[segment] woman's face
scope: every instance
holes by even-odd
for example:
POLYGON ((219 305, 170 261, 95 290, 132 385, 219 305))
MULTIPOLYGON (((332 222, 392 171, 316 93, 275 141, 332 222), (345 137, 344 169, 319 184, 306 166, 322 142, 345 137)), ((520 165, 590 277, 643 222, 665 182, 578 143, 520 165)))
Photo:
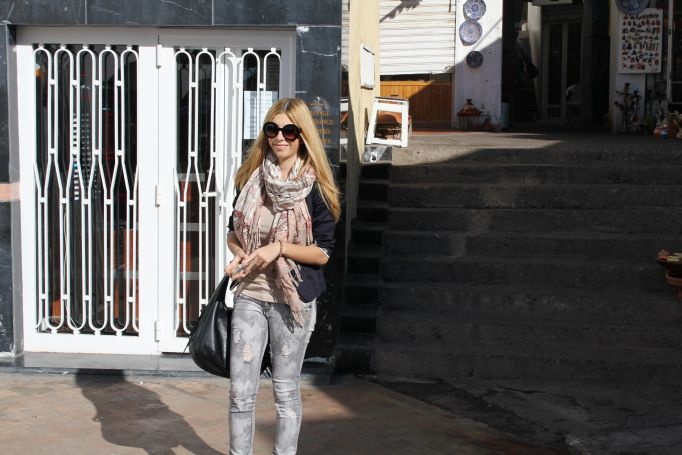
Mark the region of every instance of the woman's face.
MULTIPOLYGON (((267 138, 270 147, 274 153, 277 159, 280 164, 289 160, 293 160, 297 157, 301 139, 300 136, 291 142, 287 141, 283 136, 282 131, 279 131, 274 138, 267 138)), ((280 128, 286 125, 293 123, 287 115, 283 113, 279 113, 270 121, 274 122, 280 128)))

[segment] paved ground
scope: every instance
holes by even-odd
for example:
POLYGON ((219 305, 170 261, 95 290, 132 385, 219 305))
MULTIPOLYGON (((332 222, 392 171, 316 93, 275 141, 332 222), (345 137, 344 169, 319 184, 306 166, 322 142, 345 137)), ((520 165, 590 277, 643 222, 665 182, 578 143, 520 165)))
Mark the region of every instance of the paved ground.
MULTIPOLYGON (((338 378, 333 385, 303 385, 304 416, 298 454, 350 455, 497 454, 525 455, 682 454, 682 391, 675 387, 593 383, 463 379, 423 381, 338 378)), ((29 455, 38 454, 225 454, 228 446, 227 401, 228 381, 215 378, 76 374, 0 373, 0 453, 29 455)), ((263 380, 258 398, 255 455, 271 453, 275 418, 270 381, 263 380)))
POLYGON ((406 380, 391 379, 378 382, 392 389, 435 405, 464 417, 483 422, 500 430, 546 446, 563 447, 570 453, 578 455, 677 455, 682 454, 682 392, 679 387, 662 385, 628 384, 564 381, 514 380, 486 380, 473 378, 415 382, 406 380))
MULTIPOLYGON (((4 454, 198 454, 214 455, 227 453, 228 431, 226 411, 228 380, 208 378, 172 378, 74 374, 0 373, 0 423, 0 452, 4 454)), ((304 385, 303 393, 305 415, 300 439, 299 454, 350 455, 500 454, 559 455, 567 452, 536 444, 528 444, 506 433, 372 383, 352 378, 342 378, 337 384, 326 386, 304 385)), ((256 455, 271 453, 275 413, 269 381, 263 381, 257 404, 257 433, 254 447, 256 455)))

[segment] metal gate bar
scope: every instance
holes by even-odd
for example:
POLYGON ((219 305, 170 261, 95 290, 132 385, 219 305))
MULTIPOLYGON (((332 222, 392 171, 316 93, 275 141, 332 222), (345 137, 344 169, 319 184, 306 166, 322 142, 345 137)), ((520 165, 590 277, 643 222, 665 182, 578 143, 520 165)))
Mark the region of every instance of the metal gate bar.
POLYGON ((135 101, 137 50, 131 46, 83 46, 78 51, 74 46, 37 44, 34 48, 36 75, 37 148, 34 170, 37 203, 38 303, 36 326, 37 331, 52 333, 138 335, 137 268, 137 219, 138 183, 135 116, 137 106, 135 101), (58 270, 58 282, 50 274, 58 270))
MULTIPOLYGON (((244 71, 246 58, 256 58, 256 121, 261 121, 266 106, 262 99, 267 87, 268 64, 271 59, 277 59, 277 69, 281 68, 281 57, 274 47, 265 53, 250 48, 238 55, 227 47, 222 52, 206 49, 188 49, 181 47, 175 53, 176 66, 184 64, 188 67, 186 140, 184 144, 178 143, 178 163, 184 163, 184 173, 178 173, 174 170, 176 201, 175 289, 176 301, 176 319, 175 333, 179 336, 188 336, 191 326, 205 306, 227 259, 225 240, 227 217, 231 211, 234 175, 241 161, 243 148, 244 71), (198 266, 192 265, 192 232, 197 232, 198 250, 198 266), (208 132, 208 142, 201 143, 202 130, 208 132), (208 112, 208 127, 203 122, 202 113, 208 112), (198 211, 198 220, 189 219, 194 210, 198 211), (208 162, 207 168, 202 168, 201 162, 208 162), (222 147, 215 146, 218 139, 222 147)), ((178 76, 178 85, 183 83, 182 77, 178 76)), ((185 93, 181 87, 177 93, 185 93)), ((279 85, 279 78, 274 83, 279 85)))

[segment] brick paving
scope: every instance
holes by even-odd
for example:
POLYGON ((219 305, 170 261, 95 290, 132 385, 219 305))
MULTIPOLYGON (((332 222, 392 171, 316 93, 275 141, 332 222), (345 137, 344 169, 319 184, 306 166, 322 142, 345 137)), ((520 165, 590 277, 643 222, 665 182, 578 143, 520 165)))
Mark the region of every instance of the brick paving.
MULTIPOLYGON (((201 454, 214 455, 227 453, 228 441, 227 407, 228 381, 215 378, 142 377, 71 374, 60 375, 46 374, 0 373, 0 449, 3 454, 201 454)), ((562 454, 557 450, 526 444, 507 434, 417 400, 355 378, 343 378, 333 385, 322 386, 307 384, 303 386, 304 419, 299 446, 299 454, 349 455, 376 454, 408 455, 438 454, 562 454)), ((271 454, 275 420, 275 412, 270 381, 263 381, 258 395, 256 436, 254 446, 254 455, 271 454)))

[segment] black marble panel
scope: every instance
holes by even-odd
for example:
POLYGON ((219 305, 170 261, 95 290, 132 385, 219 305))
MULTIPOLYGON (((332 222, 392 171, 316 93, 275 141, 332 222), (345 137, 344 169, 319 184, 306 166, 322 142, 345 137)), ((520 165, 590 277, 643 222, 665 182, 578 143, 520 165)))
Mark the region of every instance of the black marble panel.
MULTIPOLYGON (((310 108, 324 143, 327 154, 337 178, 339 171, 339 105, 341 74, 340 70, 341 46, 341 27, 304 27, 297 27, 297 42, 296 97, 305 100, 310 108)), ((339 316, 335 309, 339 306, 341 274, 342 270, 339 256, 335 253, 332 260, 325 268, 328 290, 318 301, 318 321, 325 321, 317 324, 308 348, 309 355, 325 357, 333 355, 334 338, 339 329, 339 316)))
POLYGON ((214 0, 214 11, 215 25, 332 25, 341 26, 342 0, 218 0, 214 0))
POLYGON ((12 352, 14 343, 13 310, 12 287, 11 224, 11 203, 7 202, 0 202, 0 352, 12 352))
POLYGON ((11 47, 14 42, 13 27, 5 24, 0 24, 0 183, 9 182, 9 131, 8 126, 9 116, 8 93, 8 58, 11 47))
POLYGON ((85 8, 86 0, 2 0, 0 3, 0 20, 15 24, 58 25, 72 25, 85 24, 85 8))
POLYGON ((303 99, 308 103, 322 137, 329 158, 336 173, 338 173, 339 153, 339 112, 341 73, 340 69, 341 49, 341 27, 297 27, 297 38, 296 97, 303 99))
POLYGON ((140 25, 169 26, 178 25, 182 26, 211 25, 212 21, 212 0, 87 0, 87 25, 94 25, 104 24, 109 25, 140 25))

